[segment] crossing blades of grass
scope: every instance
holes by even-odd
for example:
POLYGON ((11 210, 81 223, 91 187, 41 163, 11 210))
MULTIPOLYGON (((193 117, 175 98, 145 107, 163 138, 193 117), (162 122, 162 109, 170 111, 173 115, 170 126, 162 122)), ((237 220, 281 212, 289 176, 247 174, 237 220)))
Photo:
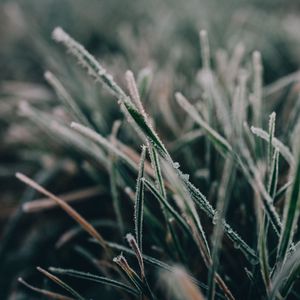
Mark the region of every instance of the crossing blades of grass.
MULTIPOLYGON (((295 160, 293 155, 287 146, 286 146, 280 141, 277 138, 273 137, 272 139, 272 143, 273 147, 278 148, 279 151, 282 156, 291 166, 295 164, 295 160)), ((268 142, 270 141, 270 135, 265 131, 263 129, 252 126, 251 129, 252 132, 259 137, 268 142)))
POLYGON ((146 135, 154 146, 166 157, 168 153, 165 147, 153 129, 148 123, 145 119, 145 117, 136 107, 120 86, 114 81, 112 77, 84 47, 68 35, 63 29, 58 27, 59 28, 55 28, 52 35, 55 41, 63 44, 79 61, 84 68, 88 70, 88 73, 101 82, 120 102, 121 108, 125 108, 126 111, 132 118, 138 126, 146 135))
MULTIPOLYGON (((164 271, 173 272, 173 267, 168 264, 162 261, 150 256, 143 254, 143 258, 144 262, 152 266, 164 271)), ((116 250, 121 251, 127 254, 131 255, 135 255, 134 251, 124 246, 115 243, 109 242, 108 243, 109 247, 116 250)), ((207 286, 196 279, 190 275, 189 276, 191 280, 191 281, 195 283, 196 285, 205 290, 207 290, 207 286)), ((224 298, 223 297, 223 296, 217 293, 218 297, 224 298)))
POLYGON ((135 232, 137 244, 140 250, 142 251, 142 240, 143 228, 144 200, 144 183, 142 179, 144 176, 144 164, 146 156, 146 148, 147 147, 143 146, 141 156, 139 169, 137 181, 135 198, 134 215, 135 232))
POLYGON ((147 188, 159 202, 168 212, 182 227, 189 235, 190 233, 189 228, 184 220, 178 213, 169 203, 165 198, 164 199, 155 187, 154 187, 152 183, 149 183, 151 182, 144 178, 142 179, 144 182, 144 183, 147 188))
POLYGON ((139 290, 141 294, 145 296, 150 300, 154 300, 154 297, 146 281, 141 279, 137 274, 129 265, 127 261, 123 255, 121 254, 113 259, 114 262, 122 269, 124 273, 132 284, 139 290))
MULTIPOLYGON (((79 61, 88 71, 92 76, 103 83, 121 103, 121 108, 124 107, 129 115, 130 115, 137 125, 145 134, 149 139, 154 147, 158 150, 161 155, 171 161, 170 157, 165 147, 151 126, 147 122, 142 114, 138 111, 133 103, 123 90, 117 85, 113 79, 91 54, 86 51, 83 46, 70 37, 69 35, 60 28, 56 28, 53 32, 53 38, 58 42, 63 44, 79 61)), ((209 216, 213 217, 213 210, 203 195, 188 181, 188 189, 193 194, 192 198, 197 200, 203 210, 205 210, 209 216)), ((225 225, 225 230, 230 236, 232 240, 242 244, 240 249, 246 252, 248 256, 252 257, 252 261, 256 257, 252 250, 247 246, 235 232, 233 232, 229 225, 225 225)), ((230 146, 226 142, 219 145, 222 148, 223 152, 229 150, 230 146)), ((79 128, 77 125, 75 127, 79 128)))

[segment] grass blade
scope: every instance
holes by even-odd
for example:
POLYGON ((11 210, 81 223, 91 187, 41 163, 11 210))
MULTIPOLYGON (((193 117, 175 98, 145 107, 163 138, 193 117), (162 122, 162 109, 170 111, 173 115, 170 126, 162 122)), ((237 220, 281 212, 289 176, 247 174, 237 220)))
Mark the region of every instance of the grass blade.
POLYGON ((58 268, 50 267, 49 270, 54 273, 57 274, 65 275, 95 282, 100 283, 118 288, 123 290, 134 295, 139 295, 138 291, 123 283, 106 277, 100 276, 93 274, 79 271, 75 270, 58 268))
POLYGON ((298 158, 298 162, 294 172, 295 172, 293 182, 290 193, 287 200, 285 204, 284 213, 284 219, 283 226, 280 238, 277 256, 277 261, 280 262, 284 261, 286 258, 287 252, 291 244, 296 225, 298 220, 300 209, 300 151, 299 151, 298 158))
POLYGON ((166 199, 161 196, 161 195, 153 185, 146 179, 141 179, 144 181, 145 185, 147 188, 159 202, 170 214, 183 228, 189 235, 190 233, 189 228, 184 220, 178 213, 166 200, 166 199))
POLYGON ((209 268, 208 285, 209 286, 207 298, 210 299, 214 299, 215 295, 215 277, 217 273, 219 262, 219 257, 220 245, 222 241, 223 233, 223 220, 225 219, 228 205, 229 201, 229 197, 228 193, 230 193, 233 181, 235 171, 234 168, 233 161, 231 157, 226 159, 223 172, 218 195, 217 211, 221 212, 221 214, 217 220, 213 231, 212 238, 212 242, 213 246, 211 267, 209 268))
POLYGON ((120 102, 121 106, 124 106, 129 114, 133 119, 140 129, 144 132, 151 142, 164 156, 168 156, 168 152, 159 138, 147 121, 142 113, 136 109, 135 105, 133 104, 131 100, 122 89, 113 79, 107 72, 89 52, 80 44, 72 38, 61 28, 57 26, 54 30, 52 35, 55 41, 63 44, 79 61, 83 67, 87 69, 89 74, 103 83, 120 102))
POLYGON ((129 265, 125 257, 121 254, 113 259, 113 260, 123 271, 129 280, 132 284, 134 286, 138 289, 141 294, 147 294, 148 292, 145 288, 143 281, 140 278, 136 273, 129 265))
POLYGON ((106 243, 105 241, 95 228, 78 213, 70 206, 63 200, 59 198, 53 194, 25 175, 17 172, 16 176, 17 178, 34 189, 43 194, 54 201, 72 218, 82 226, 85 230, 87 232, 94 238, 95 238, 104 249, 107 249, 106 243))
POLYGON ((85 300, 85 298, 83 297, 67 284, 57 277, 45 270, 40 267, 37 267, 37 270, 41 272, 44 275, 67 291, 77 299, 80 300, 85 300))
POLYGON ((80 124, 73 122, 72 121, 71 126, 72 128, 93 141, 99 144, 103 147, 108 151, 115 154, 117 156, 126 162, 133 170, 137 170, 136 164, 127 156, 118 149, 115 146, 102 136, 96 132, 92 129, 80 124))
POLYGON ((276 193, 277 186, 278 182, 278 178, 279 166, 278 167, 279 161, 279 153, 278 149, 275 149, 271 163, 271 167, 270 172, 268 186, 267 188, 268 192, 273 200, 274 200, 276 193))
POLYGON ((112 77, 84 47, 72 38, 62 29, 62 28, 58 27, 53 30, 52 35, 53 38, 56 42, 61 43, 69 50, 71 54, 75 56, 83 67, 87 69, 88 73, 96 79, 103 83, 104 86, 109 89, 109 91, 118 97, 126 98, 126 94, 124 92, 115 82, 112 77))
POLYGON ((191 116, 194 121, 198 123, 208 136, 211 141, 215 146, 215 147, 219 149, 222 154, 226 157, 228 153, 232 153, 232 148, 230 144, 217 132, 210 127, 203 119, 200 115, 195 109, 181 93, 176 93, 176 99, 179 105, 191 116))
MULTIPOLYGON (((162 261, 147 255, 143 254, 143 256, 144 262, 159 269, 161 269, 169 272, 173 272, 172 266, 171 266, 166 263, 162 261)), ((110 242, 108 242, 109 247, 116 250, 121 251, 128 254, 133 255, 135 255, 135 252, 128 248, 118 244, 110 242)), ((203 289, 207 290, 207 286, 196 279, 194 277, 190 276, 191 280, 198 286, 203 289)), ((218 294, 218 296, 222 298, 222 295, 218 294)))
POLYGON ((87 126, 91 126, 90 122, 87 119, 78 106, 76 102, 67 91, 60 81, 56 77, 56 76, 49 71, 46 71, 44 75, 45 78, 55 91, 58 97, 66 107, 76 119, 78 121, 81 123, 85 124, 87 126))
POLYGON ((273 142, 275 131, 275 125, 276 115, 274 111, 270 116, 269 119, 269 133, 268 150, 268 168, 270 171, 272 166, 273 148, 273 142))
MULTIPOLYGON (((295 164, 295 160, 292 153, 291 152, 287 146, 286 146, 280 141, 276 138, 274 138, 276 137, 272 138, 272 143, 273 147, 278 148, 278 149, 280 153, 283 157, 291 166, 295 164)), ((251 125, 251 129, 252 133, 256 135, 264 140, 268 142, 270 141, 270 135, 265 131, 263 129, 252 126, 251 125)))
POLYGON ((146 148, 147 147, 143 146, 141 156, 139 169, 136 188, 135 201, 134 212, 135 232, 137 244, 140 250, 142 251, 142 241, 143 225, 143 221, 144 193, 144 183, 142 179, 144 176, 144 164, 146 156, 146 148))
POLYGON ((168 152, 156 133, 155 132, 144 117, 130 102, 126 101, 124 104, 129 114, 138 126, 146 136, 154 147, 160 152, 163 157, 167 157, 169 156, 168 152))
POLYGON ((175 299, 182 300, 180 299, 193 300, 203 300, 205 299, 200 290, 191 280, 187 273, 180 267, 175 266, 172 273, 164 271, 161 272, 161 278, 163 282, 164 286, 164 291, 165 289, 165 283, 167 286, 167 291, 164 293, 173 299, 175 299))
POLYGON ((300 272, 300 243, 297 243, 294 250, 287 257, 284 263, 277 265, 277 268, 274 273, 271 284, 272 289, 270 294, 269 299, 278 299, 278 296, 286 300, 286 298, 296 280, 299 278, 300 272))
POLYGON ((42 295, 55 300, 72 300, 75 298, 72 298, 56 293, 43 289, 42 289, 35 287, 28 283, 22 278, 18 278, 18 281, 25 286, 31 290, 32 290, 42 295))
POLYGON ((126 237, 127 241, 131 248, 135 253, 139 264, 141 275, 142 280, 146 279, 145 278, 145 271, 144 267, 143 258, 141 251, 137 243, 132 234, 127 234, 126 237))

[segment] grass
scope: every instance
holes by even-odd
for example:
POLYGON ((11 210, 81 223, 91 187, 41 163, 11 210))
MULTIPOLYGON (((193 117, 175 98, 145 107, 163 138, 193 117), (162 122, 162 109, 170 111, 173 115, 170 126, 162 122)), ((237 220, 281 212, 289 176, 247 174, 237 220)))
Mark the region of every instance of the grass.
MULTIPOLYGON (((32 155, 32 170, 39 169, 40 173, 28 169, 17 171, 16 176, 27 188, 15 219, 11 218, 0 254, 9 259, 10 237, 21 236, 21 230, 32 230, 31 238, 19 240, 24 247, 20 261, 24 264, 18 280, 25 288, 16 285, 12 290, 22 299, 28 297, 60 299, 200 299, 299 299, 299 232, 297 228, 300 203, 300 125, 297 85, 292 84, 300 78, 289 75, 264 87, 264 55, 239 44, 230 51, 220 50, 215 54, 214 37, 202 29, 198 36, 200 42, 199 65, 190 71, 172 66, 168 72, 148 66, 134 72, 126 69, 117 55, 99 60, 78 41, 60 27, 56 27, 51 34, 57 48, 53 48, 69 71, 56 72, 56 67, 45 72, 44 78, 54 93, 43 103, 34 101, 32 97, 16 103, 20 125, 29 135, 22 134, 22 140, 32 155), (26 216, 28 224, 36 218, 38 223, 22 228, 21 217, 26 216), (71 218, 59 214, 59 207, 71 218), (33 257, 32 261, 25 265, 26 257, 33 257), (40 273, 34 271, 34 265, 44 265, 37 268, 40 273), (39 245, 46 245, 40 251, 39 245)), ((47 98, 49 94, 39 92, 38 99, 43 95, 47 98)))

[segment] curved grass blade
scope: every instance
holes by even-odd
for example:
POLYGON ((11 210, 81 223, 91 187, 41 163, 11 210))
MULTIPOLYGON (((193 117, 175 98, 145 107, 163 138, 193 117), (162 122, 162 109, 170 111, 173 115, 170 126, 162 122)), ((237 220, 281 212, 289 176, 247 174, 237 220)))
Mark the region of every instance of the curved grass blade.
MULTIPOLYGON (((143 254, 143 256, 144 262, 149 264, 150 265, 160 269, 167 270, 165 271, 173 272, 173 270, 172 266, 168 265, 168 264, 150 256, 143 254)), ((135 255, 135 252, 130 249, 126 247, 112 242, 108 242, 109 247, 116 250, 121 251, 128 254, 133 255, 135 255)), ((203 289, 207 290, 207 286, 196 279, 190 275, 191 280, 198 286, 203 289)), ((217 293, 218 297, 224 298, 223 295, 217 293)))
POLYGON ((140 250, 142 251, 142 244, 143 224, 143 213, 144 201, 144 183, 142 179, 144 176, 144 166, 146 155, 146 146, 143 146, 140 161, 138 176, 137 181, 135 199, 134 214, 135 232, 137 244, 140 250))
POLYGON ((123 271, 133 285, 134 286, 140 291, 140 293, 144 295, 150 299, 153 300, 154 298, 148 286, 145 281, 143 281, 129 265, 127 261, 123 255, 121 254, 113 259, 113 260, 123 271))
POLYGON ((172 299, 176 299, 181 300, 181 299, 192 300, 203 300, 205 299, 202 294, 200 290, 191 280, 188 274, 180 267, 174 266, 171 274, 166 271, 161 271, 160 274, 161 279, 164 285, 164 291, 165 289, 165 284, 167 285, 167 289, 164 294, 169 296, 168 297, 172 296, 172 299))
POLYGON ((154 297, 154 295, 152 291, 151 290, 145 275, 145 271, 143 257, 141 252, 132 234, 128 234, 127 233, 126 238, 131 248, 134 252, 138 261, 139 267, 140 267, 141 279, 143 283, 145 291, 146 291, 145 295, 150 295, 150 298, 153 299, 154 297))
POLYGON ((42 295, 55 300, 72 300, 75 298, 72 298, 56 293, 43 289, 35 287, 28 283, 22 278, 18 278, 18 281, 29 289, 42 295))
POLYGON ((123 283, 106 277, 100 276, 93 274, 70 269, 66 269, 50 267, 49 270, 54 273, 57 274, 67 275, 69 276, 78 278, 95 282, 104 284, 125 290, 125 291, 134 295, 138 295, 139 293, 138 291, 123 283))
POLYGON ((62 44, 69 50, 71 54, 75 56, 84 68, 87 69, 88 73, 96 79, 103 83, 103 85, 109 89, 112 93, 118 97, 126 98, 126 95, 122 89, 116 84, 111 75, 110 76, 107 72, 91 54, 80 44, 72 38, 60 27, 56 27, 52 32, 52 36, 55 41, 62 44))
POLYGON ((83 297, 77 292, 67 284, 57 277, 45 270, 40 267, 37 267, 37 270, 41 272, 41 273, 47 277, 52 281, 59 285, 64 289, 70 293, 72 295, 78 300, 85 300, 85 298, 83 297))

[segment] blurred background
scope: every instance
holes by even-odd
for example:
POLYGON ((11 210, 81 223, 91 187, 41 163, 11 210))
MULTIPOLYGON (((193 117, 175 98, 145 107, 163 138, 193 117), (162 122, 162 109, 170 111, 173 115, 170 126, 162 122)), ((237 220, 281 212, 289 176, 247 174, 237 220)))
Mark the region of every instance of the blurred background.
MULTIPOLYGON (((212 51, 216 56, 213 60, 221 59, 229 53, 242 60, 247 60, 255 49, 261 51, 264 68, 264 83, 268 85, 286 75, 297 72, 300 64, 300 2, 295 0, 228 0, 224 1, 210 0, 163 0, 88 0, 25 0, 21 1, 1 0, 0 7, 0 196, 0 299, 28 299, 28 292, 18 286, 16 279, 21 275, 39 282, 38 275, 34 274, 34 266, 56 264, 61 261, 70 262, 76 257, 76 250, 66 247, 56 252, 58 237, 73 223, 58 210, 24 214, 20 208, 20 204, 40 197, 33 190, 27 189, 15 179, 15 172, 20 171, 33 177, 54 192, 59 194, 93 186, 93 177, 86 162, 70 144, 66 145, 51 134, 30 121, 24 114, 24 101, 56 117, 68 118, 60 106, 57 97, 44 79, 44 72, 48 69, 62 80, 66 88, 99 125, 103 134, 109 134, 113 123, 120 115, 117 104, 94 84, 76 64, 51 38, 51 32, 56 26, 60 26, 81 43, 103 63, 120 84, 124 86, 124 73, 128 69, 141 76, 150 69, 153 75, 152 92, 148 99, 149 111, 158 118, 173 106, 173 94, 179 90, 195 96, 194 79, 201 65, 201 59, 198 33, 201 28, 207 30, 212 51), (96 101, 105 94, 104 101, 96 101)), ((108 196, 105 190, 101 195, 91 195, 89 201, 93 209, 79 202, 76 207, 86 216, 93 219, 110 218, 111 209, 101 205, 108 196)), ((171 143, 177 126, 169 116, 160 127, 160 134, 167 143, 171 143)), ((108 181, 107 174, 98 172, 104 187, 108 181)), ((131 136, 125 136, 124 141, 128 144, 134 143, 131 136)), ((47 128, 47 116, 41 116, 44 120, 47 128)), ((79 265, 83 263, 78 257, 79 265)))

